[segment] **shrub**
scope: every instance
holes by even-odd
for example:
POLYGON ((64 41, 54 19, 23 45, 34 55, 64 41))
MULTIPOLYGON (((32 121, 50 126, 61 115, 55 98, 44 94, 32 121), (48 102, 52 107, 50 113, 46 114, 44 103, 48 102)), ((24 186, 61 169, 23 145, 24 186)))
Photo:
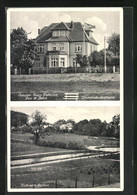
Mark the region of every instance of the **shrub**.
POLYGON ((83 147, 85 146, 81 144, 76 142, 71 142, 71 141, 67 144, 63 142, 54 142, 42 140, 39 140, 37 144, 40 146, 47 147, 59 148, 68 149, 77 150, 86 149, 83 147))
POLYGON ((84 149, 84 145, 83 145, 79 143, 70 141, 67 146, 69 148, 67 149, 77 150, 84 149))

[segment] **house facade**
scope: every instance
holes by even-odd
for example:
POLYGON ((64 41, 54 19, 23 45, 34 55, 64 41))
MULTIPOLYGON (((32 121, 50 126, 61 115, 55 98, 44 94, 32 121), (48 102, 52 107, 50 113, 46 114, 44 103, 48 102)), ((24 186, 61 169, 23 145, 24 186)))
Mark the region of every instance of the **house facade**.
POLYGON ((98 44, 92 35, 93 31, 91 30, 96 27, 88 24, 84 25, 83 25, 79 22, 75 22, 71 21, 70 23, 63 23, 65 22, 57 23, 52 23, 52 24, 41 29, 42 30, 38 29, 38 35, 35 40, 36 45, 35 46, 35 52, 36 54, 34 63, 33 70, 38 70, 40 69, 44 71, 45 67, 51 68, 62 67, 66 68, 69 67, 75 67, 76 65, 76 61, 75 59, 77 54, 80 54, 89 56, 93 51, 98 49, 97 48, 98 44))

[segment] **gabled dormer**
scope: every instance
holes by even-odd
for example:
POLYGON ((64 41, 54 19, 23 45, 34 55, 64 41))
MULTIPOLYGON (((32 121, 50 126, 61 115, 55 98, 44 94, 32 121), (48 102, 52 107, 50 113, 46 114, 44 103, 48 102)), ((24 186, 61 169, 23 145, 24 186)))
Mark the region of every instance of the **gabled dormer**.
POLYGON ((70 33, 70 28, 63 22, 60 23, 52 29, 52 37, 66 37, 67 36, 68 37, 70 33))

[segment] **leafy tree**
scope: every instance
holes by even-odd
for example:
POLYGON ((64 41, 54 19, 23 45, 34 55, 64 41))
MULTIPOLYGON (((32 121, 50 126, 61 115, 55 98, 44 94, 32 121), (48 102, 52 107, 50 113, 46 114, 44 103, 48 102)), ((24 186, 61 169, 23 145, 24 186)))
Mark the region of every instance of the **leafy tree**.
POLYGON ((115 115, 112 120, 113 120, 114 132, 114 136, 119 138, 120 134, 120 115, 115 115))
POLYGON ((109 51, 113 52, 114 55, 119 57, 120 53, 120 36, 121 35, 114 33, 109 37, 108 42, 109 46, 108 44, 108 50, 111 50, 109 51))
POLYGON ((82 67, 90 66, 89 65, 89 60, 87 56, 85 55, 83 56, 83 60, 82 67))
POLYGON ((95 51, 91 53, 89 57, 89 63, 92 67, 93 66, 99 65, 100 56, 100 52, 96 51, 95 51))
POLYGON ((66 121, 63 119, 61 119, 57 121, 53 124, 53 128, 56 132, 60 131, 60 127, 62 124, 66 124, 66 121))
POLYGON ((69 119, 65 122, 67 123, 71 123, 74 127, 75 121, 73 119, 69 119))
POLYGON ((20 112, 11 111, 11 126, 14 127, 22 126, 23 125, 28 124, 28 115, 25 114, 20 112))
POLYGON ((33 120, 33 124, 40 126, 44 121, 44 120, 48 119, 46 117, 46 115, 40 114, 42 113, 36 110, 34 113, 33 112, 31 116, 33 120))
POLYGON ((11 62, 13 65, 13 67, 15 67, 19 69, 24 69, 26 71, 30 68, 32 67, 34 60, 35 55, 34 54, 34 41, 30 39, 28 39, 27 35, 28 35, 26 31, 22 28, 18 27, 17 29, 13 29, 11 32, 11 62))
POLYGON ((75 60, 76 58, 76 62, 78 65, 79 63, 81 67, 84 67, 89 66, 89 59, 85 54, 84 56, 81 54, 77 54, 75 60))
POLYGON ((83 59, 82 54, 77 54, 75 59, 77 64, 80 64, 81 67, 83 63, 83 59))
POLYGON ((119 67, 120 63, 120 58, 116 56, 113 56, 112 60, 111 61, 111 65, 114 66, 112 65, 117 66, 119 67))
MULTIPOLYGON (((106 50, 106 65, 109 66, 111 65, 111 61, 113 57, 114 56, 112 52, 108 50, 106 50)), ((104 50, 101 50, 99 53, 99 63, 100 65, 104 65, 104 50)))
POLYGON ((116 137, 119 138, 120 132, 120 115, 115 115, 112 119, 112 123, 111 121, 108 125, 107 123, 106 130, 106 136, 112 137, 116 137))

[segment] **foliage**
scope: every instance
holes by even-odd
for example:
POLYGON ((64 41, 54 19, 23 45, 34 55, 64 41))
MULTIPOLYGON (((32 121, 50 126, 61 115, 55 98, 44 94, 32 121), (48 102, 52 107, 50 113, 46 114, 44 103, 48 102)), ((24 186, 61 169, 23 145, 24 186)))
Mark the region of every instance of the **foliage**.
POLYGON ((40 114, 42 113, 36 110, 34 113, 33 112, 31 116, 33 120, 33 125, 38 125, 40 128, 40 126, 44 121, 45 119, 46 121, 46 115, 40 114))
POLYGON ((71 123, 73 126, 75 123, 76 122, 72 119, 69 119, 65 122, 67 123, 71 123))
POLYGON ((63 119, 61 119, 57 121, 52 125, 54 126, 52 126, 54 131, 57 132, 61 131, 60 130, 60 126, 63 124, 66 124, 66 121, 63 119))
POLYGON ((32 39, 28 39, 27 35, 28 35, 26 31, 22 28, 18 27, 17 29, 13 29, 11 32, 11 50, 11 62, 13 65, 13 67, 15 67, 19 69, 21 68, 27 70, 32 67, 34 60, 34 41, 32 39))
POLYGON ((75 59, 77 64, 81 65, 80 66, 80 67, 84 67, 89 66, 89 59, 85 54, 84 56, 81 54, 77 54, 75 59))
MULTIPOLYGON (((89 62, 90 66, 98 67, 96 66, 101 65, 103 68, 104 64, 104 49, 99 52, 97 51, 92 52, 88 58, 89 58, 89 62)), ((119 66, 119 58, 118 56, 114 56, 114 53, 111 51, 107 49, 106 52, 106 64, 107 66, 111 66, 116 65, 114 66, 119 66)))
POLYGON ((25 114, 20 112, 11 111, 11 126, 14 127, 22 126, 27 124, 28 122, 28 115, 25 114))
POLYGON ((120 63, 120 58, 116 56, 114 56, 111 61, 111 65, 114 66, 112 65, 117 66, 119 67, 120 63))
POLYGON ((89 57, 89 62, 91 66, 94 66, 99 65, 100 61, 100 52, 96 51, 94 51, 94 53, 93 51, 89 57))
POLYGON ((83 58, 82 54, 77 54, 75 60, 76 60, 76 64, 79 64, 81 67, 83 63, 83 58))
POLYGON ((114 33, 109 37, 108 42, 109 46, 108 44, 108 50, 111 50, 109 51, 113 52, 114 55, 119 57, 120 53, 120 36, 121 35, 114 33))
POLYGON ((120 115, 115 115, 112 119, 112 123, 111 121, 108 125, 107 123, 106 130, 106 136, 110 136, 109 137, 113 136, 119 138, 120 132, 120 115))

